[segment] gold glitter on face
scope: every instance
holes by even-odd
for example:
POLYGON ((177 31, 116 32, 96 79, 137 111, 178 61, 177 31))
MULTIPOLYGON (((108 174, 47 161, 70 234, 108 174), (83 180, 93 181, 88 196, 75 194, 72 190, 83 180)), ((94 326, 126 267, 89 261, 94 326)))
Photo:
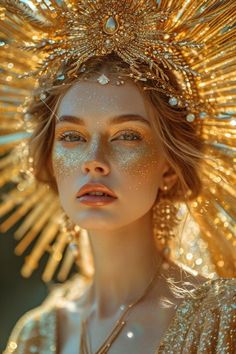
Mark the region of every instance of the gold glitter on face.
MULTIPOLYGON (((125 137, 128 138, 136 137, 135 131, 142 131, 142 129, 133 128, 133 132, 129 132, 130 128, 116 129, 118 133, 112 133, 107 142, 102 143, 100 138, 95 139, 89 143, 85 142, 65 142, 61 140, 61 134, 65 132, 71 132, 76 137, 79 133, 79 129, 72 130, 65 127, 66 128, 62 128, 62 132, 58 131, 56 134, 56 141, 54 145, 54 154, 53 152, 54 167, 57 176, 62 178, 69 177, 85 161, 89 159, 93 159, 100 150, 99 144, 102 144, 102 149, 107 160, 117 165, 117 168, 122 170, 125 173, 132 175, 133 177, 148 174, 148 168, 154 167, 158 168, 158 149, 156 149, 153 141, 148 136, 148 132, 144 132, 142 138, 144 140, 134 140, 129 142, 125 137)), ((80 135, 76 138, 79 139, 80 135)))
POLYGON ((111 84, 103 87, 95 82, 80 82, 73 85, 61 100, 58 110, 52 160, 55 175, 62 204, 64 208, 74 221, 81 224, 81 220, 78 220, 78 210, 82 210, 85 206, 75 204, 76 194, 83 184, 96 182, 104 184, 113 189, 118 196, 118 205, 125 212, 128 202, 132 205, 133 215, 139 217, 151 208, 156 198, 159 186, 166 163, 160 142, 158 142, 145 108, 144 99, 138 88, 131 81, 120 87, 111 84), (117 120, 123 120, 119 125, 117 120), (116 124, 111 121, 116 119, 116 124))

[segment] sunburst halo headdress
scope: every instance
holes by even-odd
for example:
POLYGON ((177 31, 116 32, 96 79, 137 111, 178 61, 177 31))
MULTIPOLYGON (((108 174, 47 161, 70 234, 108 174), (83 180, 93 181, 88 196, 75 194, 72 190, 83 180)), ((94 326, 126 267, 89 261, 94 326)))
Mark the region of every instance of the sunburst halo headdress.
MULTIPOLYGON (((27 142, 31 133, 28 128, 27 102, 34 94, 34 99, 43 99, 54 83, 61 84, 68 78, 77 77, 86 61, 91 58, 115 53, 130 66, 130 76, 135 80, 145 81, 150 79, 155 83, 153 88, 169 96, 169 105, 187 108, 186 119, 197 126, 200 138, 204 141, 206 154, 214 159, 203 161, 201 175, 204 187, 200 196, 190 203, 190 213, 182 204, 180 212, 188 220, 182 232, 182 246, 172 245, 172 255, 175 260, 210 276, 236 276, 236 270, 236 187, 236 116, 236 82, 235 33, 236 4, 234 0, 223 1, 213 0, 156 0, 132 0, 128 1, 88 0, 75 1, 37 0, 26 1, 14 0, 0 0, 0 85, 1 89, 0 130, 1 173, 0 187, 15 187, 3 195, 0 214, 4 218, 0 228, 4 233, 23 217, 22 223, 14 235, 20 241, 16 249, 17 254, 22 254, 32 241, 36 243, 23 268, 23 274, 28 277, 36 267, 43 253, 48 250, 50 258, 42 278, 47 281, 51 279, 64 253, 65 256, 58 276, 64 279, 76 257, 68 246, 68 238, 62 224, 61 211, 57 197, 44 185, 35 180, 29 163, 27 142), (172 71, 178 82, 180 90, 172 86, 164 69, 172 71), (69 69, 62 73, 62 67, 66 64, 69 69), (47 215, 43 212, 47 205, 47 215)), ((86 237, 82 237, 84 230, 76 229, 82 244, 86 248, 86 237)))

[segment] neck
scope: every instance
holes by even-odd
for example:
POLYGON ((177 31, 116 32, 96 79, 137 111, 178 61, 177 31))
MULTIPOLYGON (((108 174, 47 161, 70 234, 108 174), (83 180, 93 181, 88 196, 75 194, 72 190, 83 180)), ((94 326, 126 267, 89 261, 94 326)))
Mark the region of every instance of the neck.
POLYGON ((139 297, 141 297, 156 272, 161 260, 161 254, 157 249, 153 237, 152 225, 150 213, 148 214, 131 224, 116 230, 89 232, 89 235, 94 259, 95 273, 93 282, 90 293, 90 301, 96 310, 97 316, 101 317, 105 317, 115 313, 121 305, 127 305, 135 301, 139 297))

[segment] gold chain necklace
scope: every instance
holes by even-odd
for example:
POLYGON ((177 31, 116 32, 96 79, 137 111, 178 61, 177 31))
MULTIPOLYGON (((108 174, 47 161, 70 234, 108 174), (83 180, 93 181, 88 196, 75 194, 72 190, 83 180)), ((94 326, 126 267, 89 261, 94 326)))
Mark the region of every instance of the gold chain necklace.
MULTIPOLYGON (((124 312, 123 312, 121 316, 116 322, 115 326, 103 343, 100 347, 94 354, 106 354, 110 348, 115 339, 116 339, 127 322, 124 318, 132 308, 136 306, 137 304, 143 300, 151 288, 158 274, 163 260, 162 256, 158 265, 157 270, 154 275, 144 292, 136 301, 128 305, 124 312)), ((80 340, 80 354, 92 354, 91 346, 89 338, 89 334, 87 328, 88 317, 86 320, 82 320, 80 340)))

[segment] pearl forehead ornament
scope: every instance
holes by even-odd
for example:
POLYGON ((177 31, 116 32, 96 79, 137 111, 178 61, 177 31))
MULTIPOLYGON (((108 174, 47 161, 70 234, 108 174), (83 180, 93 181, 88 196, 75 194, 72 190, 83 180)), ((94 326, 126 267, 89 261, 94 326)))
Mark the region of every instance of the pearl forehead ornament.
MULTIPOLYGON (((97 82, 102 85, 106 85, 107 84, 111 81, 105 74, 101 74, 97 79, 97 82)), ((172 106, 178 106, 178 99, 175 97, 170 97, 168 103, 172 106)), ((188 122, 192 122, 194 121, 196 117, 195 114, 191 113, 189 113, 188 115, 187 113, 186 119, 188 122)), ((203 119, 207 116, 206 112, 200 112, 199 116, 202 120, 203 119)), ((117 86, 125 84, 123 80, 120 81, 116 81, 116 84, 117 86)))

